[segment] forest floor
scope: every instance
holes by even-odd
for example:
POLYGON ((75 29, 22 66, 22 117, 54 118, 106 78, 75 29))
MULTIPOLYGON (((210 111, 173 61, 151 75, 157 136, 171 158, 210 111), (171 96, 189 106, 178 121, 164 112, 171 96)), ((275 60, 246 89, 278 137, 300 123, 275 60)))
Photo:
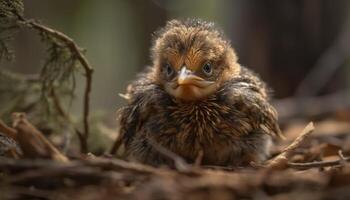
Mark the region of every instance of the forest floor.
POLYGON ((22 153, 18 154, 16 149, 8 150, 7 158, 0 158, 0 189, 1 199, 169 199, 173 200, 182 199, 339 199, 350 199, 350 157, 345 156, 350 154, 350 124, 344 121, 327 119, 319 121, 314 124, 301 121, 291 123, 283 128, 286 139, 276 143, 271 159, 262 165, 253 164, 249 168, 236 168, 213 166, 200 166, 200 160, 195 164, 187 164, 180 158, 169 154, 169 159, 173 159, 175 168, 171 169, 166 167, 157 168, 130 162, 108 156, 95 156, 91 154, 73 158, 67 157, 57 150, 23 115, 19 114, 14 116, 14 127, 9 127, 0 122, 0 131, 13 138, 22 149, 22 153))

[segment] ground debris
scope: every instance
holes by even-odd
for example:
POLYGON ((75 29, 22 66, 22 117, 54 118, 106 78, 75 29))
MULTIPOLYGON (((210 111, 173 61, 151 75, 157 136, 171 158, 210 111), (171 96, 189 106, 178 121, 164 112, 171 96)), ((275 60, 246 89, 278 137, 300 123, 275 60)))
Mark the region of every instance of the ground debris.
MULTIPOLYGON (((29 198, 52 199, 165 199, 173 200, 188 199, 315 199, 350 199, 350 180, 349 145, 349 138, 342 128, 342 133, 337 134, 333 132, 327 136, 326 129, 320 130, 315 122, 315 131, 311 123, 306 127, 304 122, 304 128, 290 128, 285 140, 277 143, 274 155, 263 165, 253 165, 249 168, 235 168, 215 166, 186 165, 186 170, 164 167, 157 168, 137 163, 128 162, 120 159, 106 156, 95 156, 90 154, 76 158, 68 158, 63 162, 50 154, 62 154, 54 150, 44 157, 40 153, 27 157, 25 153, 19 158, 0 158, 0 193, 4 199, 25 199, 29 198), (299 133, 291 133, 292 129, 299 133)), ((24 145, 31 150, 30 144, 37 144, 19 142, 19 146, 24 145)), ((329 123, 337 126, 337 122, 331 120, 326 127, 331 127, 329 123)), ((14 124, 14 130, 19 133, 18 125, 14 124)))
POLYGON ((312 199, 321 199, 334 193, 335 190, 343 192, 336 195, 349 196, 350 192, 345 188, 350 188, 350 166, 346 165, 339 168, 332 168, 325 170, 311 169, 299 171, 293 169, 269 171, 263 169, 244 169, 230 172, 226 171, 199 168, 195 173, 182 173, 169 169, 158 169, 148 166, 126 162, 115 159, 98 158, 100 159, 90 161, 82 160, 65 163, 49 160, 23 160, 1 159, 0 168, 3 171, 1 193, 8 197, 43 197, 49 199, 137 199, 214 199, 255 198, 267 197, 275 199, 288 195, 297 196, 302 199, 308 199, 313 192, 312 199))

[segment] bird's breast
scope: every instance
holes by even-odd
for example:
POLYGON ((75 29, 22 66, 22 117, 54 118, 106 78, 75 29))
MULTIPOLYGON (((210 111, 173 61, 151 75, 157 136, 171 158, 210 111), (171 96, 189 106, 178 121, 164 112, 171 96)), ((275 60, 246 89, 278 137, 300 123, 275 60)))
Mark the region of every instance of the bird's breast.
POLYGON ((152 138, 156 140, 158 143, 181 156, 190 160, 196 157, 200 151, 204 151, 209 160, 219 159, 216 157, 219 155, 227 154, 227 156, 219 156, 222 158, 226 158, 231 152, 225 150, 229 145, 230 147, 234 135, 231 134, 232 130, 229 124, 234 124, 229 121, 233 119, 232 112, 232 108, 225 104, 216 100, 208 100, 204 101, 189 103, 177 103, 155 109, 155 113, 149 123, 153 125, 147 126, 152 130, 146 131, 152 133, 152 138))
POLYGON ((178 127, 179 134, 183 137, 196 137, 196 139, 201 141, 208 140, 210 141, 213 137, 223 119, 223 114, 229 112, 229 108, 224 105, 221 105, 216 102, 206 101, 202 102, 190 103, 183 104, 179 104, 175 106, 169 107, 167 112, 169 112, 169 117, 175 126, 178 127))

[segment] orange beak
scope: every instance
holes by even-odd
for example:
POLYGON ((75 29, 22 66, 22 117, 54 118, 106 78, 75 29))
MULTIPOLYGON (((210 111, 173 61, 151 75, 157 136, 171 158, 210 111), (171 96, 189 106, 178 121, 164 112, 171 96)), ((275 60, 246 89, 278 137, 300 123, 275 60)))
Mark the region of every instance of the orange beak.
POLYGON ((215 82, 209 81, 207 81, 200 77, 196 75, 190 70, 188 70, 184 65, 179 72, 179 73, 178 77, 177 82, 179 86, 184 85, 193 85, 202 88, 210 85, 215 82))
POLYGON ((180 85, 193 84, 198 81, 203 81, 203 79, 195 75, 189 70, 184 66, 185 67, 182 67, 179 73, 178 80, 178 84, 180 85))

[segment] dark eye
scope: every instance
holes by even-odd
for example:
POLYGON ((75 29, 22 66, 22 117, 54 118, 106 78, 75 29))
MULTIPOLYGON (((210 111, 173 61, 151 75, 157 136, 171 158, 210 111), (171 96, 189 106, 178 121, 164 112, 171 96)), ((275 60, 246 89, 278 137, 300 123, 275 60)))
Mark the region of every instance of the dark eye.
POLYGON ((212 67, 210 63, 207 63, 203 65, 202 69, 205 74, 209 76, 212 74, 212 67))
POLYGON ((165 64, 165 72, 167 76, 171 76, 173 74, 173 70, 170 64, 165 64))

